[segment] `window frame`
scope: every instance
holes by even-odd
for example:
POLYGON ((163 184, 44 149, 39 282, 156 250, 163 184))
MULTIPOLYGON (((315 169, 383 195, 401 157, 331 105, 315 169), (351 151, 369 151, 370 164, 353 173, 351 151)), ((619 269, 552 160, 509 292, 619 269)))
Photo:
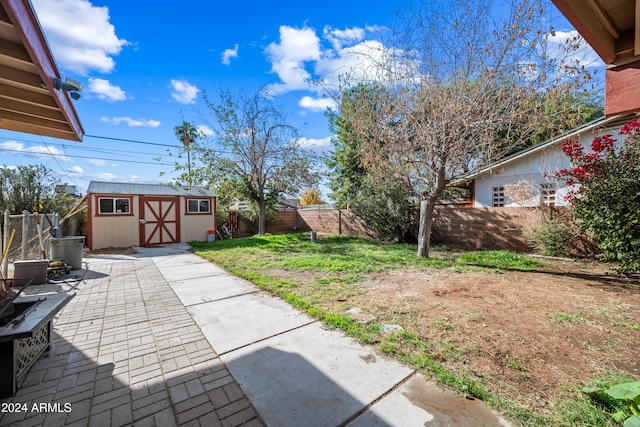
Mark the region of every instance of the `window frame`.
POLYGON ((117 196, 96 196, 96 206, 97 204, 96 216, 102 216, 100 217, 109 216, 133 216, 133 201, 131 196, 123 196, 119 195, 117 196), (116 206, 116 200, 126 200, 128 205, 128 212, 117 212, 116 206), (111 200, 112 204, 113 212, 102 212, 101 200, 111 200))
POLYGON ((185 198, 185 215, 211 215, 212 211, 212 205, 213 203, 212 198, 200 198, 194 197, 196 198, 185 198), (198 201, 198 212, 190 211, 190 205, 189 207, 191 201, 198 201), (208 211, 201 211, 201 202, 207 202, 208 211))

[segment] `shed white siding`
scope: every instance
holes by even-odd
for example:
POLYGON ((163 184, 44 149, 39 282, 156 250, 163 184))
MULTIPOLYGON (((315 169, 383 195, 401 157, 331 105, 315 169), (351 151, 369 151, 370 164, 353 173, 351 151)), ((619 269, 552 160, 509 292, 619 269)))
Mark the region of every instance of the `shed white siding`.
POLYGON ((200 241, 207 241, 209 230, 215 230, 216 197, 212 191, 197 187, 187 188, 177 188, 164 185, 98 182, 91 182, 88 191, 88 211, 89 227, 88 245, 92 249, 113 247, 146 246, 166 243, 200 241), (128 212, 124 200, 120 205, 115 201, 112 209, 108 203, 108 199, 128 199, 128 212), (189 200, 198 202, 194 208, 188 208, 189 200), (101 208, 100 203, 101 198, 106 204, 101 208))
POLYGON ((92 249, 108 248, 110 247, 119 248, 139 245, 139 197, 135 195, 131 196, 131 211, 132 215, 112 216, 102 216, 94 215, 97 211, 98 196, 89 198, 89 212, 93 214, 92 218, 91 235, 92 249))

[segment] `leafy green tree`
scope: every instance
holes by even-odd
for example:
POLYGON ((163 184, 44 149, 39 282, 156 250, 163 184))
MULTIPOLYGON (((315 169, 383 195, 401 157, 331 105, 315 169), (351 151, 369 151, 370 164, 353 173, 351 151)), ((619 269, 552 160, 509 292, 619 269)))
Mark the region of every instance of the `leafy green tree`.
POLYGON ((335 135, 332 139, 333 150, 326 163, 331 172, 329 186, 332 191, 331 196, 339 207, 350 207, 353 213, 362 219, 385 240, 408 241, 414 240, 414 220, 411 216, 416 198, 412 192, 412 188, 393 178, 390 170, 388 175, 377 173, 363 165, 362 143, 365 139, 371 150, 382 146, 383 142, 375 137, 374 122, 368 123, 372 128, 368 134, 363 131, 354 132, 353 125, 349 121, 349 111, 360 108, 363 104, 374 108, 382 89, 377 85, 360 84, 345 91, 341 99, 341 111, 348 113, 340 115, 332 111, 327 113, 331 129, 335 135))
POLYGON ((216 122, 211 125, 216 131, 215 146, 201 147, 202 159, 206 173, 212 183, 219 182, 233 182, 237 188, 237 192, 258 205, 258 234, 265 234, 268 207, 275 205, 284 195, 298 194, 301 188, 315 187, 319 179, 319 173, 315 168, 315 156, 300 146, 298 129, 288 123, 287 117, 279 106, 264 91, 260 90, 251 96, 235 95, 229 92, 220 92, 217 102, 205 97, 208 106, 213 114, 216 122))
POLYGON ((624 136, 624 141, 619 143, 609 134, 594 138, 591 147, 591 152, 586 153, 579 142, 571 140, 565 142, 562 146, 562 150, 571 160, 572 168, 559 171, 558 176, 565 180, 566 184, 573 187, 567 196, 572 205, 574 216, 579 226, 603 251, 602 258, 606 261, 619 262, 618 273, 628 275, 640 271, 640 121, 633 119, 622 128, 619 134, 624 136))
POLYGON ((371 173, 363 179, 361 188, 359 193, 354 199, 351 206, 353 213, 365 221, 367 225, 377 232, 381 239, 388 241, 405 242, 415 242, 416 226, 416 218, 411 217, 415 210, 415 205, 412 198, 407 194, 406 188, 402 187, 397 181, 391 178, 380 179, 371 173))
POLYGON ((56 192, 56 186, 61 185, 60 181, 53 176, 53 171, 42 165, 29 165, 12 168, 5 167, 0 168, 0 213, 8 209, 11 214, 20 214, 24 210, 31 212, 57 212, 64 213, 69 209, 72 198, 68 192, 56 192))
MULTIPOLYGON (((350 207, 359 196, 364 181, 369 170, 362 163, 362 155, 360 145, 362 138, 368 137, 358 135, 354 130, 346 115, 331 110, 327 112, 330 129, 335 136, 331 139, 333 150, 325 162, 330 171, 328 187, 332 190, 330 196, 339 208, 350 207)), ((369 104, 375 102, 375 97, 378 89, 376 85, 357 84, 354 88, 347 89, 341 97, 341 110, 349 111, 358 108, 358 104, 365 103, 369 104)), ((372 130, 369 135, 375 135, 372 130)), ((363 135, 364 131, 359 133, 363 135)))

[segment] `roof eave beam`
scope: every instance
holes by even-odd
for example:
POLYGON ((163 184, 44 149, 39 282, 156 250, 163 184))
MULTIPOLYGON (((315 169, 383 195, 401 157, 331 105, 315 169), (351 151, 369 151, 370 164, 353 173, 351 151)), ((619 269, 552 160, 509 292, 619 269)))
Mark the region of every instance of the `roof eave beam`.
POLYGON ((619 35, 604 13, 595 2, 590 0, 587 7, 581 2, 580 7, 573 8, 575 2, 568 0, 552 0, 556 6, 571 23, 587 42, 596 52, 606 64, 613 64, 616 60, 616 39, 619 35))
POLYGON ((81 141, 84 135, 84 131, 76 112, 67 93, 63 91, 54 90, 53 80, 61 77, 43 34, 30 2, 21 0, 0 0, 10 20, 18 32, 23 43, 45 83, 65 117, 73 133, 72 140, 81 141))

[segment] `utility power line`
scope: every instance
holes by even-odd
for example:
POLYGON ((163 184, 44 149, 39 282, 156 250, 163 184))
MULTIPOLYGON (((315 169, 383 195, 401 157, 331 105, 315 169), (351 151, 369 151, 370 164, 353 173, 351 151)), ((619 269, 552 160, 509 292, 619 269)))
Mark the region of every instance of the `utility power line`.
POLYGON ((166 166, 172 166, 172 163, 154 162, 148 162, 133 160, 124 159, 106 158, 101 158, 93 156, 85 156, 64 154, 52 153, 36 153, 26 150, 21 150, 4 148, 0 148, 0 151, 5 152, 11 152, 23 154, 27 154, 33 156, 47 156, 60 157, 64 158, 66 157, 73 158, 92 159, 109 161, 120 162, 143 164, 159 165, 166 166))

